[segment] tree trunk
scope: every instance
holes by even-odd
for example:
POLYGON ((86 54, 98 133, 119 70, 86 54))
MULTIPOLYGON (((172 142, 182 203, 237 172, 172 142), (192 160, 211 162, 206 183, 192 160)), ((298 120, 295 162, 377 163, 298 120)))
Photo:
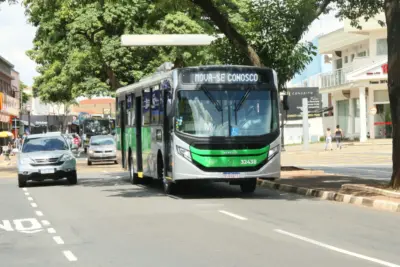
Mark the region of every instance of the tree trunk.
POLYGON ((215 6, 212 0, 193 0, 193 2, 201 8, 202 8, 205 13, 207 13, 210 18, 215 24, 219 29, 234 45, 244 53, 245 53, 252 64, 259 67, 263 66, 259 56, 251 45, 249 45, 247 41, 235 28, 229 21, 215 6))
POLYGON ((400 188, 400 49, 400 5, 399 0, 385 0, 385 6, 384 6, 386 18, 387 30, 388 54, 388 87, 393 130, 392 134, 393 140, 392 152, 393 170, 390 185, 396 189, 400 188))

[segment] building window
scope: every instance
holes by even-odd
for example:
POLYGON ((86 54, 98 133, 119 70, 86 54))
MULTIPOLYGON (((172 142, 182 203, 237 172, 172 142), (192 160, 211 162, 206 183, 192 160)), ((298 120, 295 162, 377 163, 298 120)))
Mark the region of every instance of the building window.
POLYGON ((366 57, 367 55, 367 51, 361 51, 363 52, 358 52, 357 55, 357 57, 366 57))
POLYGON ((377 52, 376 50, 376 55, 387 55, 388 53, 387 39, 385 38, 381 38, 383 39, 377 39, 376 42, 377 52))
POLYGON ((344 59, 345 63, 348 63, 348 56, 345 56, 345 61, 344 59))
POLYGON ((353 62, 355 57, 355 54, 352 54, 351 57, 351 62, 353 62))

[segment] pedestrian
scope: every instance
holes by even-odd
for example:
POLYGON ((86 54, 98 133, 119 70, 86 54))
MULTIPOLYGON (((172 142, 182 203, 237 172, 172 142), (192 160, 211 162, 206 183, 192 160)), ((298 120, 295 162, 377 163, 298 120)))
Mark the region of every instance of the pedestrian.
POLYGON ((330 150, 333 150, 332 145, 332 139, 330 127, 329 129, 328 127, 326 132, 325 139, 326 137, 325 151, 329 149, 328 148, 329 146, 330 150))
POLYGON ((341 128, 340 129, 340 125, 337 125, 336 127, 335 134, 335 138, 337 146, 337 148, 341 149, 342 148, 341 141, 343 136, 343 132, 341 128))

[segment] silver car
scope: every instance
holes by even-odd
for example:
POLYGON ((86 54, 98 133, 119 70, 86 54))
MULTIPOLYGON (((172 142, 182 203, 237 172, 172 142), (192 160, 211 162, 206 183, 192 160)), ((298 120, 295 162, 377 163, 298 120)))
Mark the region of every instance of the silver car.
POLYGON ((88 165, 92 165, 93 162, 107 162, 111 161, 118 165, 116 150, 116 143, 113 136, 109 135, 99 135, 97 136, 92 136, 89 143, 88 154, 87 161, 88 165))
POLYGON ((48 179, 59 180, 57 179, 67 178, 70 184, 77 184, 76 159, 72 151, 72 150, 76 148, 74 144, 70 144, 64 136, 60 133, 48 133, 46 134, 35 134, 27 136, 24 141, 23 145, 18 157, 18 183, 19 187, 25 187, 28 181, 41 181, 48 179))

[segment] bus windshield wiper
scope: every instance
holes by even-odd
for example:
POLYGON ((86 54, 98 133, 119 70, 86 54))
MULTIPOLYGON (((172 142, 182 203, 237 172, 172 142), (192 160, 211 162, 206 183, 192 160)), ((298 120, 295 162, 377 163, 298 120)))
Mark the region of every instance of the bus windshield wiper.
POLYGON ((222 111, 222 107, 221 107, 220 103, 219 103, 215 100, 211 94, 206 88, 202 87, 200 89, 204 92, 209 99, 214 105, 217 110, 221 112, 222 111))
POLYGON ((249 87, 246 91, 246 92, 242 98, 241 98, 240 102, 236 105, 235 106, 235 112, 239 111, 244 102, 248 97, 250 93, 253 89, 253 87, 249 87))

